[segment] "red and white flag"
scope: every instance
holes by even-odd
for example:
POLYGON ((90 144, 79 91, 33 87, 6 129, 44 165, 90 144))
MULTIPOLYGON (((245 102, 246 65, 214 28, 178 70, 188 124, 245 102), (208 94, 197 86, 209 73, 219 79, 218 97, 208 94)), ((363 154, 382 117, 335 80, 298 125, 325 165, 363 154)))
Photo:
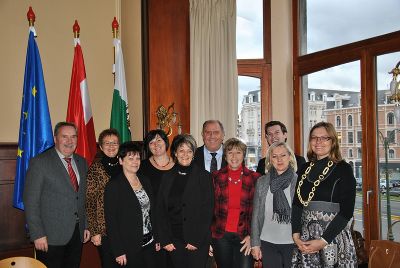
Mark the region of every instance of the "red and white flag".
POLYGON ((78 140, 76 153, 80 155, 86 159, 89 165, 91 164, 95 157, 97 149, 96 142, 93 119, 88 89, 83 55, 79 38, 75 38, 75 43, 74 56, 71 79, 70 89, 66 121, 74 123, 77 127, 78 131, 78 140))

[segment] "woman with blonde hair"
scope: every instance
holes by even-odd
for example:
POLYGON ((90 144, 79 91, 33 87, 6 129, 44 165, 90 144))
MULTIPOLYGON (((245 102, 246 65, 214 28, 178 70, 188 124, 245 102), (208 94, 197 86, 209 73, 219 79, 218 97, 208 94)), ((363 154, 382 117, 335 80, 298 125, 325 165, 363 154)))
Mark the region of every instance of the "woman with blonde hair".
POLYGON ((252 255, 257 260, 263 259, 263 268, 268 268, 291 267, 291 258, 294 246, 291 234, 291 206, 294 194, 297 177, 296 171, 297 165, 294 153, 285 142, 275 142, 268 149, 265 162, 266 170, 266 174, 261 177, 257 181, 253 204, 253 211, 251 229, 251 237, 252 255))

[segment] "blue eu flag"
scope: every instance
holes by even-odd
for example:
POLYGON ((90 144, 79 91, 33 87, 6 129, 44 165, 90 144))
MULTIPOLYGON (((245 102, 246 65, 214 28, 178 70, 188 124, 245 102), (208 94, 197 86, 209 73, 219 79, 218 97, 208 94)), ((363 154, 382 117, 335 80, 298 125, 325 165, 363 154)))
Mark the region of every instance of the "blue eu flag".
POLYGON ((29 165, 29 160, 36 155, 41 153, 54 145, 51 122, 48 105, 45 84, 43 74, 41 61, 39 52, 32 29, 30 30, 28 44, 24 80, 20 123, 17 157, 16 170, 16 175, 14 189, 13 206, 20 209, 24 210, 23 195, 26 173, 29 165))

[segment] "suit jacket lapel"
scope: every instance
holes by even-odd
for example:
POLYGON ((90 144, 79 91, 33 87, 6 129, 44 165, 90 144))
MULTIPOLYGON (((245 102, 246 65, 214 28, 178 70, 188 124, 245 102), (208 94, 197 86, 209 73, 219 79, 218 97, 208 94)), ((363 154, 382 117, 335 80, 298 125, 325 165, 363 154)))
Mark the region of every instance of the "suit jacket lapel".
POLYGON ((56 170, 58 170, 58 174, 63 177, 66 182, 71 186, 71 189, 73 189, 68 172, 65 167, 62 161, 63 161, 59 156, 55 148, 52 149, 52 154, 51 161, 53 161, 56 166, 56 170))

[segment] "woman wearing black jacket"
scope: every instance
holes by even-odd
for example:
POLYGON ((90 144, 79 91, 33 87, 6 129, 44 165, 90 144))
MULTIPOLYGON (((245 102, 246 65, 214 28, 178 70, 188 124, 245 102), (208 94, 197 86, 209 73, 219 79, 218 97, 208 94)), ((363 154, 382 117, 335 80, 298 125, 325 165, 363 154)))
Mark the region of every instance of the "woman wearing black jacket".
POLYGON ((136 173, 140 166, 140 145, 134 142, 127 142, 121 145, 118 153, 119 159, 123 172, 118 176, 110 180, 106 187, 104 201, 105 215, 107 235, 110 241, 112 252, 115 258, 116 263, 115 267, 150 268, 155 268, 155 247, 153 234, 154 222, 154 200, 149 180, 144 176, 138 177, 136 173))
POLYGON ((210 173, 192 163, 195 150, 197 148, 196 143, 191 135, 186 134, 176 136, 173 141, 171 148, 171 154, 176 164, 171 170, 164 174, 159 191, 157 206, 158 231, 161 247, 168 251, 175 268, 189 268, 205 267, 211 238, 210 227, 212 219, 213 207, 213 189, 210 173))

